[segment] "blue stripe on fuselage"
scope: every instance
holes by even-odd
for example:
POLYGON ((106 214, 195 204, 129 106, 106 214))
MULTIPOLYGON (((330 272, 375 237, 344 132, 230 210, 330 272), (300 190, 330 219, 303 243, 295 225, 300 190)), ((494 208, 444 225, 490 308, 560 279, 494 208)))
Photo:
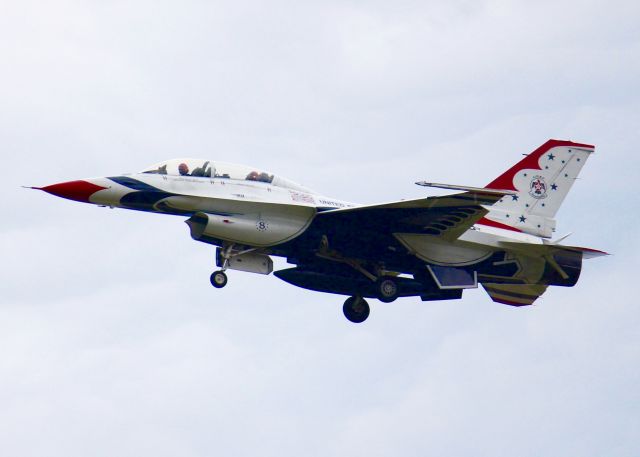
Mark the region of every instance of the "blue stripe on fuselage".
POLYGON ((108 179, 112 181, 135 191, 126 194, 120 198, 120 204, 124 207, 131 209, 150 211, 158 210, 154 205, 165 198, 177 195, 177 194, 167 192, 138 180, 124 176, 108 177, 108 179))
MULTIPOLYGON (((197 209, 192 211, 179 209, 171 207, 168 203, 161 200, 181 194, 171 193, 132 178, 124 176, 107 178, 112 181, 136 191, 125 194, 120 200, 120 204, 125 208, 146 211, 159 212, 176 215, 191 216, 196 212, 201 211, 197 209)), ((216 211, 206 211, 207 213, 222 216, 238 216, 242 213, 235 213, 216 211)))
POLYGON ((160 189, 150 185, 143 182, 129 177, 123 176, 119 176, 113 177, 106 178, 116 183, 137 191, 154 192, 160 192, 167 193, 160 189))

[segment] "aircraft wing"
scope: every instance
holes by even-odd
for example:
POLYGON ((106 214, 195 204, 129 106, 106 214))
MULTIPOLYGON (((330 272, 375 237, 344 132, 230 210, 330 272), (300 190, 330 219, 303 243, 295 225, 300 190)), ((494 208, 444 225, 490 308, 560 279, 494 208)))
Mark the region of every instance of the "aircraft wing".
POLYGON ((314 222, 330 224, 333 229, 345 232, 375 231, 381 234, 406 233, 417 233, 433 235, 448 240, 455 240, 489 212, 483 206, 491 206, 506 194, 501 191, 479 189, 451 195, 408 200, 350 208, 342 208, 318 213, 314 222))

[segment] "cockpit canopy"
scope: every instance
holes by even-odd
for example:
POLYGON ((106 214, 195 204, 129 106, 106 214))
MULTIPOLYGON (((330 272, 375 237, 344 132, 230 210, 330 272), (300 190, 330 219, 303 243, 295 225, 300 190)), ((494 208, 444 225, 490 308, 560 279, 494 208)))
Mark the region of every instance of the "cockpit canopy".
POLYGON ((311 192, 310 190, 298 184, 270 173, 250 167, 242 165, 219 162, 215 162, 203 159, 184 158, 165 161, 151 166, 141 171, 141 173, 166 175, 173 176, 184 176, 223 179, 260 182, 269 183, 275 186, 282 187, 307 192, 311 192))

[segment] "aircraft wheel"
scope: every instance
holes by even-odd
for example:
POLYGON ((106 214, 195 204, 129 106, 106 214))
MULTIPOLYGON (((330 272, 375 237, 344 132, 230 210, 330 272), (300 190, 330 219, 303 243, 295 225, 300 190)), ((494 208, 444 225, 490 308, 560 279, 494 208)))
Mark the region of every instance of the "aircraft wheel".
POLYGON ((360 323, 365 321, 368 317, 370 313, 370 308, 367 302, 364 298, 357 296, 353 296, 348 298, 344 303, 343 308, 343 312, 346 318, 350 321, 354 323, 360 323))
POLYGON ((216 271, 211 274, 210 279, 211 284, 216 288, 220 288, 224 287, 227 283, 228 279, 226 274, 222 271, 216 271))
POLYGON ((392 279, 387 277, 388 278, 382 278, 376 283, 377 295, 378 299, 383 302, 388 303, 392 302, 398 298, 398 287, 396 281, 392 279))

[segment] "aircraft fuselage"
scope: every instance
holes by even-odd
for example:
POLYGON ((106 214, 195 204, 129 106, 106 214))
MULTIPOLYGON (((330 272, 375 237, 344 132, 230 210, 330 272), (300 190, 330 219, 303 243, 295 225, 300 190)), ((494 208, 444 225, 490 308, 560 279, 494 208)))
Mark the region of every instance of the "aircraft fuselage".
POLYGON ((39 188, 49 193, 65 198, 106 207, 127 209, 185 217, 193 239, 217 246, 216 263, 223 269, 210 275, 214 287, 223 287, 228 282, 224 270, 231 269, 266 274, 274 270, 270 256, 281 256, 296 267, 277 271, 276 276, 294 285, 324 292, 352 295, 344 304, 345 315, 353 322, 362 322, 370 310, 363 297, 375 297, 383 301, 392 301, 401 296, 418 296, 423 300, 460 299, 463 290, 482 285, 494 301, 517 306, 532 304, 549 285, 572 286, 577 282, 582 266, 582 259, 604 254, 596 250, 561 245, 549 240, 556 223, 553 217, 587 158, 594 151, 592 146, 564 141, 550 140, 484 188, 424 183, 417 184, 464 191, 451 195, 370 205, 359 205, 319 194, 284 178, 246 166, 206 161, 201 159, 176 159, 155 165, 139 173, 66 182, 39 188))

